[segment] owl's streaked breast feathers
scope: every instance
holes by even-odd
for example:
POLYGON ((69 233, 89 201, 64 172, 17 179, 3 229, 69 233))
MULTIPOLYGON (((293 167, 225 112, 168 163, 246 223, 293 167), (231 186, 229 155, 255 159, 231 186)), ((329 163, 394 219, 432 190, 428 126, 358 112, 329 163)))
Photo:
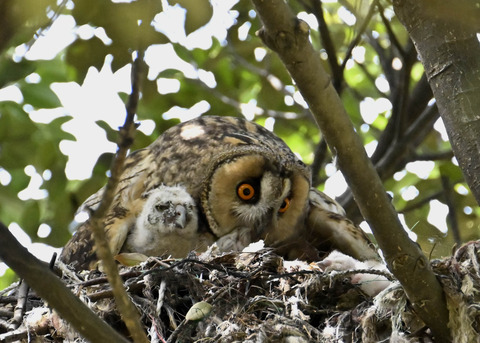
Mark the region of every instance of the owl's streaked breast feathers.
MULTIPOLYGON (((239 118, 205 116, 177 125, 166 131, 151 145, 129 155, 111 207, 105 219, 105 229, 112 251, 119 253, 148 201, 148 195, 160 187, 182 187, 195 206, 198 215, 195 235, 206 237, 205 244, 225 236, 242 238, 242 244, 232 244, 239 248, 250 240, 261 238, 270 246, 282 246, 284 242, 304 234, 307 227, 312 225, 314 232, 317 225, 318 214, 314 214, 308 209, 319 208, 325 213, 329 212, 345 219, 343 209, 332 200, 322 201, 321 193, 310 192, 310 169, 299 160, 282 140, 261 126, 239 118), (233 234, 236 230, 242 234, 233 234)), ((61 258, 68 263, 76 261, 81 267, 90 266, 86 261, 95 260, 88 220, 79 229, 62 253, 61 258)), ((85 201, 83 207, 95 209, 102 195, 102 189, 85 201)), ((166 253, 179 257, 185 250, 184 243, 172 244, 166 253)))

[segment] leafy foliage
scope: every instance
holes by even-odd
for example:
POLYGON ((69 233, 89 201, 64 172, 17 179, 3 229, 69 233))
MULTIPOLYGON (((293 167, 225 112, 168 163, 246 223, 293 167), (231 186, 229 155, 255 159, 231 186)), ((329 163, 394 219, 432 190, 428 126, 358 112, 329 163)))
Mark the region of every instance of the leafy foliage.
MULTIPOLYGON (((137 114, 139 120, 154 122, 154 131, 148 135, 138 131, 134 149, 148 145, 163 131, 189 116, 202 114, 243 115, 274 129, 307 163, 312 163, 319 188, 332 177, 335 168, 333 155, 323 148, 321 137, 298 92, 278 57, 267 50, 255 34, 261 25, 249 2, 241 1, 233 4, 228 16, 219 17, 226 5, 214 7, 207 1, 170 1, 168 8, 162 8, 162 2, 153 0, 125 2, 106 0, 86 0, 64 1, 58 8, 54 1, 27 0, 21 11, 18 2, 7 0, 0 5, 0 60, 0 92, 9 89, 21 97, 0 103, 0 219, 7 224, 17 222, 35 242, 44 242, 56 247, 62 246, 70 236, 70 224, 79 205, 105 183, 111 152, 99 156, 90 178, 81 180, 69 180, 65 168, 68 159, 61 147, 62 142, 77 140, 65 126, 73 117, 52 85, 85 84, 92 67, 100 70, 106 66, 117 73, 132 61, 132 55, 139 49, 146 49, 148 69, 137 114), (37 43, 34 37, 49 34, 48 28, 60 14, 75 18, 75 39, 51 60, 33 59, 20 51, 37 43), (164 25, 172 8, 185 10, 184 34, 164 25), (32 197, 21 193, 38 177, 43 195, 32 197), (207 27, 233 17, 233 22, 213 33, 207 27), (42 222, 53 229, 47 237, 39 237, 37 230, 42 222), (168 63, 167 48, 175 53, 178 63, 168 63), (52 112, 61 114, 49 119, 52 112)), ((426 253, 435 256, 448 255, 455 240, 467 241, 479 236, 479 213, 474 199, 464 183, 462 175, 452 158, 449 144, 433 126, 438 116, 431 108, 431 94, 414 48, 388 2, 376 1, 366 7, 364 2, 342 0, 327 3, 299 0, 290 3, 296 12, 311 25, 311 39, 327 69, 359 134, 367 147, 377 146, 372 161, 384 170, 381 175, 396 207, 426 253), (449 229, 445 234, 428 221, 431 203, 435 199, 450 206, 446 224, 449 229), (420 161, 432 161, 429 171, 419 176, 414 163, 420 161), (418 125, 419 118, 428 118, 418 125), (458 234, 451 230, 458 226, 458 234), (391 158, 392 151, 399 153, 391 158), (427 117, 428 111, 435 113, 427 117)), ((346 194, 340 198, 355 222, 362 221, 352 200, 346 194)), ((110 141, 116 141, 116 133, 110 124, 97 117, 95 121, 110 141)), ((125 99, 121 91, 117 97, 125 99)))

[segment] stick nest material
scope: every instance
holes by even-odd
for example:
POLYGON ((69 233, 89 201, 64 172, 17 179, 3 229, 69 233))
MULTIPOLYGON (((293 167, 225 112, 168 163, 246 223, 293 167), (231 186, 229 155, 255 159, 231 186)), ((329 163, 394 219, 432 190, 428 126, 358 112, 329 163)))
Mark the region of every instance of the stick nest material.
MULTIPOLYGON (((358 282, 358 275, 371 274, 370 282, 391 277, 384 271, 346 270, 328 270, 323 263, 287 262, 270 250, 263 249, 256 252, 222 254, 205 253, 199 256, 193 254, 182 260, 152 258, 135 267, 121 267, 121 275, 132 299, 142 317, 142 323, 152 342, 377 342, 382 341, 401 342, 433 342, 429 331, 413 311, 400 285, 392 280, 390 286, 375 296, 368 295, 358 282)), ((450 325, 455 342, 478 342, 480 327, 480 273, 479 254, 480 242, 471 242, 461 247, 452 257, 432 262, 434 270, 443 284, 450 312, 450 325)), ((30 289, 26 298, 26 312, 17 325, 11 325, 19 319, 16 307, 22 286, 17 283, 0 293, 0 342, 83 342, 82 338, 30 289)), ((64 282, 96 313, 122 334, 129 335, 116 309, 110 288, 104 275, 97 271, 72 272, 63 265, 56 264, 62 271, 64 282)))

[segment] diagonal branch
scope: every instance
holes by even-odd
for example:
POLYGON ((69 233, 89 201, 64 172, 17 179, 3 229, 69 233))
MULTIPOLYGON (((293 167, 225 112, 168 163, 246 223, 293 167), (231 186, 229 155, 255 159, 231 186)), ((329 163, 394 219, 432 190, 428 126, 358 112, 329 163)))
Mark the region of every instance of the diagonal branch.
POLYGON ((353 192, 362 213, 371 227, 379 245, 383 252, 389 268, 402 284, 409 299, 418 314, 431 329, 438 342, 448 342, 450 335, 448 327, 448 313, 442 288, 435 276, 427 259, 417 244, 411 241, 403 228, 378 176, 366 154, 360 139, 355 132, 352 124, 329 77, 309 41, 309 29, 307 24, 298 20, 284 0, 252 0, 264 26, 259 34, 265 44, 278 54, 307 102, 331 150, 337 154, 338 163, 353 192))
POLYGON ((90 310, 79 298, 72 293, 54 273, 50 270, 46 264, 38 260, 23 247, 13 236, 5 225, 0 222, 0 240, 2 243, 0 250, 0 258, 33 288, 38 296, 47 301, 49 305, 53 308, 79 332, 83 337, 92 342, 114 342, 125 343, 129 341, 122 336, 90 310))
POLYGON ((142 73, 143 61, 143 52, 138 52, 138 55, 133 64, 132 71, 132 92, 129 98, 127 106, 127 113, 125 123, 120 129, 120 140, 118 144, 118 150, 111 166, 111 175, 108 181, 99 206, 90 216, 91 227, 95 241, 96 251, 97 255, 101 261, 114 295, 117 306, 134 342, 149 342, 140 323, 138 312, 132 303, 123 285, 122 280, 119 275, 117 266, 109 247, 103 224, 104 218, 112 203, 119 180, 123 171, 124 162, 129 148, 133 142, 135 130, 134 117, 136 110, 139 97, 140 78, 142 73))

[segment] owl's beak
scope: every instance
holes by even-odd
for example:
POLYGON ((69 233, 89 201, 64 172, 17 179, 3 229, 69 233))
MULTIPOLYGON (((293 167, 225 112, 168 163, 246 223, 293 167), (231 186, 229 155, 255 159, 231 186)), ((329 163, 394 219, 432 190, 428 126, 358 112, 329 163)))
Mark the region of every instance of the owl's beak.
POLYGON ((185 228, 187 221, 187 212, 186 207, 180 204, 176 204, 178 205, 172 205, 172 207, 170 208, 166 217, 166 222, 172 224, 174 224, 177 228, 181 228, 181 229, 185 228))

